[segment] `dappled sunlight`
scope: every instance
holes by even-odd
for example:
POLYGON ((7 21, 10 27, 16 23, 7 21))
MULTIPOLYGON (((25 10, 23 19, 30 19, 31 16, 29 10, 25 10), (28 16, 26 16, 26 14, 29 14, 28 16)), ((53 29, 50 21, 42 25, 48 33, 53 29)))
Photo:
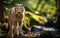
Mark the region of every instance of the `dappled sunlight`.
POLYGON ((27 11, 26 14, 30 14, 32 17, 34 19, 40 23, 44 23, 45 22, 46 24, 47 20, 45 17, 37 15, 27 11))
MULTIPOLYGON (((59 5, 59 2, 60 0, 5 0, 3 1, 4 7, 3 7, 4 10, 3 10, 3 13, 0 14, 1 15, 1 22, 0 22, 0 38, 10 38, 11 37, 9 33, 10 31, 12 31, 12 35, 14 35, 14 38, 49 38, 50 37, 50 38, 56 38, 56 37, 59 37, 59 35, 58 35, 60 31, 59 29, 60 29, 60 27, 59 27, 59 22, 60 20, 59 20, 60 18, 59 17, 60 17, 60 12, 59 13, 60 5, 59 5), (25 11, 23 11, 21 10, 22 7, 17 9, 17 11, 16 11, 16 8, 12 10, 10 10, 13 7, 14 8, 15 7, 15 4, 22 4, 24 8, 23 10, 25 10, 25 11), (18 18, 13 18, 13 15, 15 17, 19 16, 19 18, 20 18, 20 16, 19 15, 21 15, 21 17, 23 17, 23 19, 22 18, 21 19, 19 19, 19 24, 16 24, 16 22, 15 21, 17 21, 18 18), (10 21, 11 21, 11 23, 9 25, 8 22, 10 18, 9 19, 8 12, 10 14, 9 12, 11 12, 12 15, 10 15, 12 18, 10 21), (18 35, 14 35, 14 34, 16 34, 14 30, 16 30, 18 35), (14 13, 19 13, 15 16, 14 13), (11 27, 9 26, 11 23, 13 23, 11 26, 11 27), (14 19, 17 19, 13 22, 12 22, 14 19), (9 30, 9 29, 13 29, 13 30, 9 30), (17 29, 19 27, 20 29, 17 29), (17 12, 19 10, 19 12, 17 12), (11 11, 13 11, 12 13, 11 11), (21 20, 22 22, 20 22, 21 20), (20 25, 22 25, 22 27, 20 25), (20 29, 22 29, 22 31, 20 29), (21 34, 20 31, 21 31, 21 34), (16 28, 14 29, 14 28, 16 28), (57 4, 57 5, 56 4, 57 4), (15 25, 16 25, 16 26, 15 25), (18 26, 17 25, 18 25, 18 26), (17 27, 16 27, 17 26, 17 27), (57 34, 58 33, 58 34, 57 34), (19 35, 20 34, 20 35, 19 35), (2 36, 3 35, 3 36, 2 36)), ((20 6, 19 6, 20 7, 20 6)))

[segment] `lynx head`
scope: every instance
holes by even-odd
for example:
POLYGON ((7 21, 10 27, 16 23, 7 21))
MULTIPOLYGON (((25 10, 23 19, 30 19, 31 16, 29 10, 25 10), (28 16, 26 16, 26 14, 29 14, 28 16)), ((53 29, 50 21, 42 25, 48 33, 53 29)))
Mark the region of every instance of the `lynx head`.
POLYGON ((16 4, 15 7, 15 11, 16 15, 20 16, 21 15, 24 13, 24 8, 23 4, 16 4))

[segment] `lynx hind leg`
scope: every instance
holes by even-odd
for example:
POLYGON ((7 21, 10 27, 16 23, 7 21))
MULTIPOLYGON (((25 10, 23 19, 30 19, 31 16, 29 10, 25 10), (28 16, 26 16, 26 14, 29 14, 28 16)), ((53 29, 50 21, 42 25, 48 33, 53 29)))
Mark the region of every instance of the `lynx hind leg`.
POLYGON ((12 38, 13 36, 13 24, 10 19, 8 23, 9 28, 9 32, 8 33, 12 38))
POLYGON ((14 25, 12 25, 11 28, 11 37, 13 38, 14 36, 14 25))

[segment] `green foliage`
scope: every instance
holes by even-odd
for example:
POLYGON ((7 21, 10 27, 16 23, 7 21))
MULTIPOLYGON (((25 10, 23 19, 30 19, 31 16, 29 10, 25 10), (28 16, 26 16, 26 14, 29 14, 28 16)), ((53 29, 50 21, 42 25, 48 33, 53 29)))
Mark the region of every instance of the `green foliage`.
MULTIPOLYGON (((4 15, 4 19, 8 19, 10 17, 7 16, 9 9, 11 9, 16 3, 19 4, 17 3, 22 4, 20 3, 24 4, 26 10, 25 10, 24 23, 23 23, 26 28, 28 29, 30 26, 32 24, 36 22, 39 22, 36 24, 40 23, 38 24, 43 24, 47 22, 47 15, 44 14, 48 14, 48 12, 52 19, 56 18, 53 16, 57 13, 56 9, 57 11, 58 5, 56 8, 56 1, 54 0, 5 0, 3 1, 4 5, 4 13, 3 11, 4 15), (33 20, 32 21, 32 19, 33 19, 33 20), (31 24, 31 22, 32 22, 32 23, 31 24)), ((7 24, 6 23, 1 25, 3 27, 0 27, 0 33, 1 35, 3 30, 4 31, 6 31, 5 27, 7 24)), ((9 36, 7 37, 8 34, 1 37, 0 35, 1 38, 5 38, 6 35, 6 38, 10 37, 9 36)), ((46 34, 48 32, 43 32, 43 35, 45 33, 46 34)), ((60 13, 59 12, 59 14, 60 14, 60 13)), ((6 32, 4 32, 4 33, 5 33, 6 32)))
POLYGON ((22 3, 26 6, 24 7, 28 7, 24 9, 28 9, 27 8, 31 11, 26 10, 24 19, 24 24, 27 29, 27 23, 29 26, 31 19, 31 17, 36 21, 43 24, 46 22, 47 22, 47 14, 45 17, 42 13, 48 14, 46 13, 49 13, 50 17, 51 15, 53 19, 53 15, 56 13, 57 7, 56 9, 56 4, 55 0, 5 0, 4 3, 4 10, 5 8, 4 12, 4 16, 7 20, 8 18, 7 14, 9 9, 15 5, 16 2, 17 4, 20 3, 18 4, 22 3), (25 15, 29 14, 28 16, 25 15), (40 15, 35 15, 38 14, 40 15), (43 18, 44 18, 44 19, 43 20, 43 18), (26 22, 26 20, 27 20, 27 21, 26 22))
POLYGON ((40 23, 42 23, 47 22, 46 18, 43 17, 30 12, 26 11, 25 14, 29 14, 32 18, 40 23), (44 18, 44 19, 43 20, 43 18, 44 18))

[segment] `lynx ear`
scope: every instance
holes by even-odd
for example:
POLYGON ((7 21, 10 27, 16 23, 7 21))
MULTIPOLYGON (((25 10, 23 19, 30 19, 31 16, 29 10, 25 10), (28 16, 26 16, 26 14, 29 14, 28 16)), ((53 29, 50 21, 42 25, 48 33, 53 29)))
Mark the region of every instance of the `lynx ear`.
POLYGON ((25 5, 21 4, 22 7, 25 7, 23 6, 25 5))
POLYGON ((18 6, 24 7, 24 5, 22 4, 15 4, 16 8, 18 6))

